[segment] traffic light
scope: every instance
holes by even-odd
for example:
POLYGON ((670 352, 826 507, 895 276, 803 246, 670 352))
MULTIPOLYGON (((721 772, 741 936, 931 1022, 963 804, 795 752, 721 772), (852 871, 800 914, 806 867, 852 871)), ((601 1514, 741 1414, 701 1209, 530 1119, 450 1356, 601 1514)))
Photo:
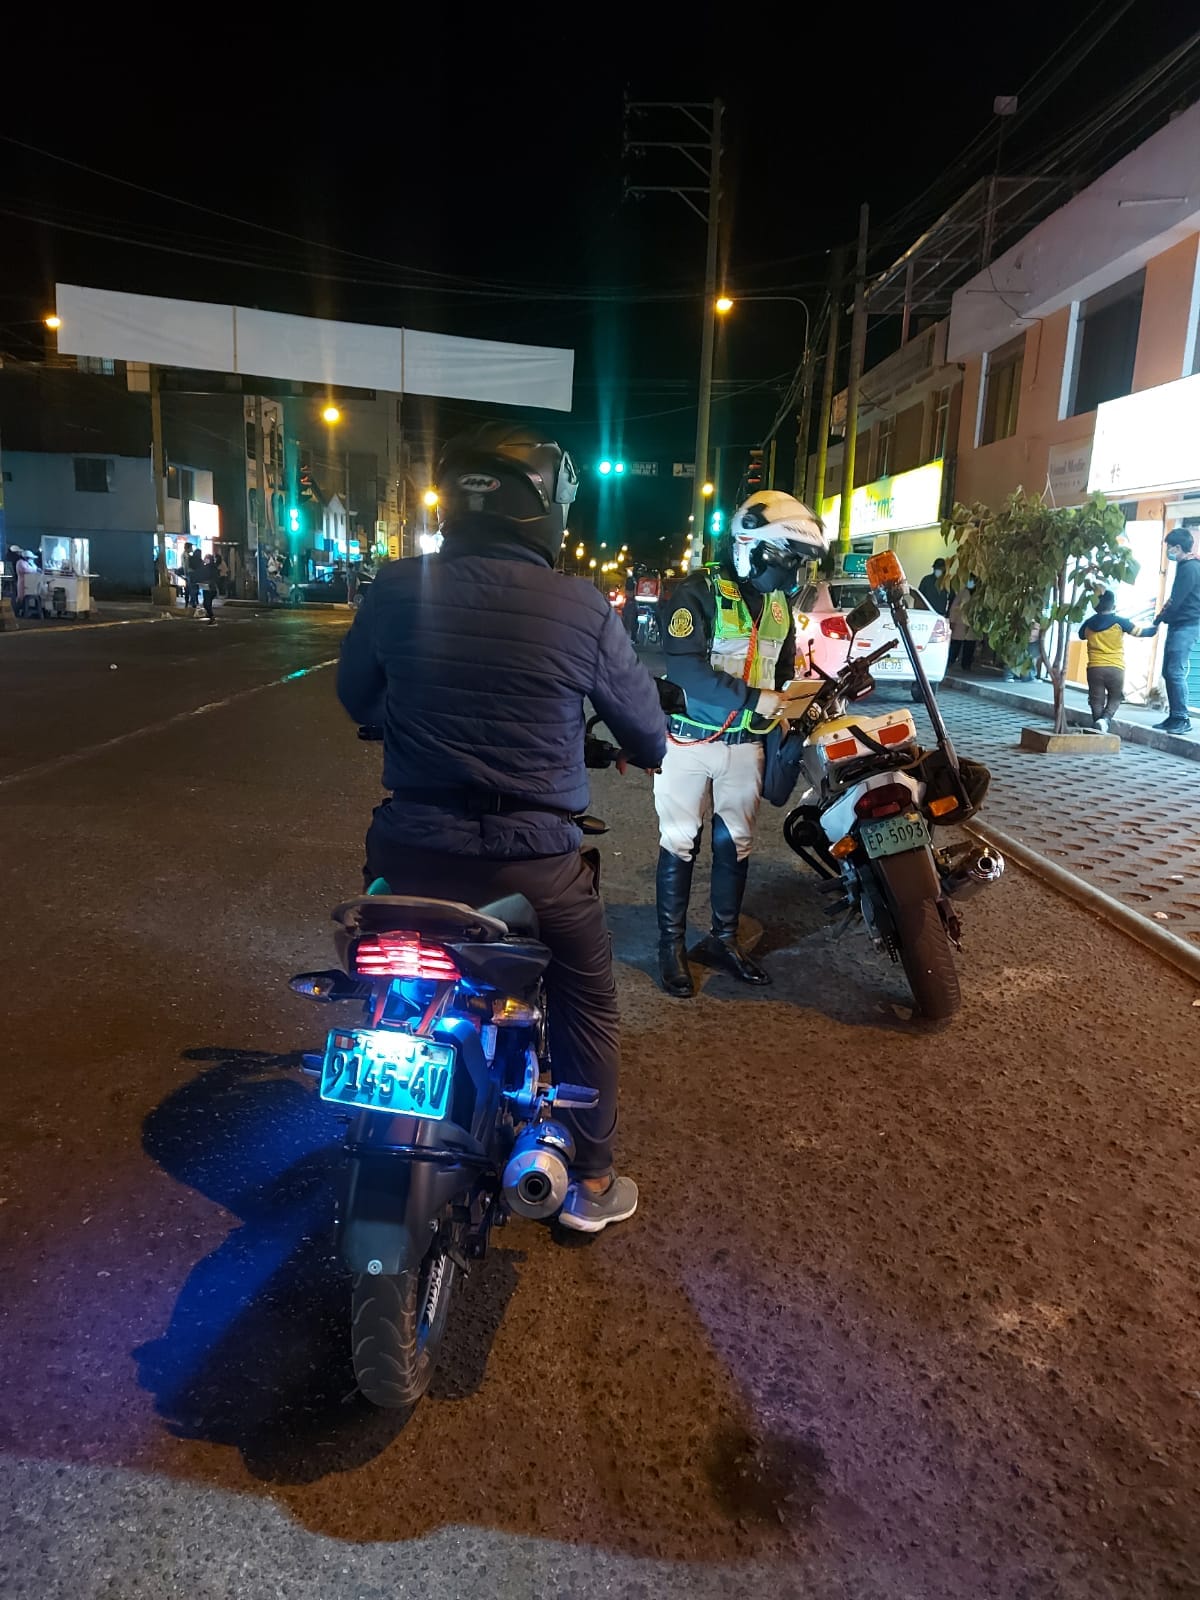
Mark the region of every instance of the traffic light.
POLYGON ((626 471, 626 463, 622 460, 614 460, 606 458, 598 463, 598 471, 602 476, 623 475, 626 471))
POLYGON ((712 514, 710 526, 711 533, 715 535, 721 533, 723 526, 723 513, 716 509, 712 514))
POLYGON ((300 532, 300 513, 298 508, 293 506, 288 508, 288 528, 290 533, 297 534, 300 532))
POLYGON ((749 495, 764 487, 765 466, 763 448, 750 449, 746 478, 746 490, 749 495))

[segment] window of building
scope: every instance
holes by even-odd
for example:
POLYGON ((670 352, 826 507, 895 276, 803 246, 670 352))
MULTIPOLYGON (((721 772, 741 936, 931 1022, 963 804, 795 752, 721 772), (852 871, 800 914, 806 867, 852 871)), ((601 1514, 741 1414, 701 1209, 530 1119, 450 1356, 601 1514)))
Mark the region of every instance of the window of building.
POLYGON ((1073 338, 1069 350, 1069 382, 1064 416, 1072 416, 1093 411, 1102 403, 1131 393, 1144 289, 1144 271, 1140 271, 1079 304, 1073 338))
POLYGON ((113 462, 108 458, 76 457, 73 462, 74 470, 74 484, 76 492, 105 493, 110 492, 113 462))
POLYGON ((179 500, 179 469, 175 466, 169 465, 167 471, 166 488, 167 498, 174 500, 179 500))
POLYGON ((927 459, 936 460, 944 457, 947 450, 951 395, 951 388, 947 386, 937 390, 933 397, 931 420, 930 445, 927 459))
POLYGON ((896 423, 894 415, 881 420, 878 426, 876 448, 875 477, 882 477, 891 474, 896 423))
POLYGON ((78 371, 91 374, 110 376, 115 374, 115 360, 110 358, 103 358, 91 356, 80 356, 76 358, 78 371))
POLYGON ((245 445, 247 457, 251 460, 256 460, 256 426, 254 420, 247 420, 245 424, 245 445))
POLYGON ((1024 353, 1025 335, 1021 335, 987 355, 985 359, 984 389, 980 420, 978 443, 984 445, 1014 436, 1017 426, 1024 353))

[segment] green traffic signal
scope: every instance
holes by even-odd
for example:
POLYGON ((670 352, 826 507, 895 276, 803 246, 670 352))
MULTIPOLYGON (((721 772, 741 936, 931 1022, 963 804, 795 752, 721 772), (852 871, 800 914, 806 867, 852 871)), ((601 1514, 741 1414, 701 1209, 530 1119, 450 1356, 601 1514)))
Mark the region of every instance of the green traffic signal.
POLYGON ((606 459, 599 461, 597 470, 602 476, 621 475, 626 471, 625 461, 606 459))

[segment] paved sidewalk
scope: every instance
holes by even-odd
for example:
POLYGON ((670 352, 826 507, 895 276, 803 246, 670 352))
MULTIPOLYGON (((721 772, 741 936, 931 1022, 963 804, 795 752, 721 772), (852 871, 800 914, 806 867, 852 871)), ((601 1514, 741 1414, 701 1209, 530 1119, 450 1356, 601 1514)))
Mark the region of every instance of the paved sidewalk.
MULTIPOLYGON (((1053 690, 1048 682, 1022 683, 984 674, 973 676, 956 673, 946 677, 944 688, 1013 707, 1029 718, 1051 720, 1053 713, 1053 690)), ((1126 741, 1158 750, 1187 760, 1200 761, 1200 716, 1193 718, 1198 733, 1189 736, 1169 735, 1153 727, 1167 716, 1165 707, 1155 709, 1127 704, 1122 706, 1112 729, 1126 741)), ((1086 693, 1080 689, 1068 687, 1065 694, 1068 720, 1073 727, 1090 728, 1092 724, 1086 693)))
MULTIPOLYGON (((992 786, 978 821, 985 835, 989 823, 1018 839, 1025 847, 1200 952, 1200 834, 1195 823, 1200 799, 1200 774, 1191 760, 1128 744, 1117 754, 1050 755, 1026 751, 1019 747, 1020 728, 1029 721, 1027 710, 976 695, 945 693, 939 703, 959 753, 984 761, 992 773, 992 786)), ((1082 954, 1081 982, 1086 989, 1093 981, 1082 954)), ((1031 949, 1037 949, 1038 931, 1030 929, 1031 949)), ((1007 689, 1033 691, 1035 686, 1009 685, 1007 689)))

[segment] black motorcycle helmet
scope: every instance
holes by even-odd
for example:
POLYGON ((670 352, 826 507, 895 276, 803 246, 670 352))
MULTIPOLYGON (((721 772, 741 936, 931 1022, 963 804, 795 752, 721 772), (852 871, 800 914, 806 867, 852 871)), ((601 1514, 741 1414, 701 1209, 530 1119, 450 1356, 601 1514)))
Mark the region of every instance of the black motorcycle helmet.
POLYGON ((541 429, 517 422, 490 422, 455 438, 445 447, 436 472, 436 487, 443 526, 469 515, 486 517, 506 525, 510 532, 543 555, 552 566, 557 561, 566 524, 567 510, 577 494, 578 476, 568 453, 556 442, 545 440, 541 429))

